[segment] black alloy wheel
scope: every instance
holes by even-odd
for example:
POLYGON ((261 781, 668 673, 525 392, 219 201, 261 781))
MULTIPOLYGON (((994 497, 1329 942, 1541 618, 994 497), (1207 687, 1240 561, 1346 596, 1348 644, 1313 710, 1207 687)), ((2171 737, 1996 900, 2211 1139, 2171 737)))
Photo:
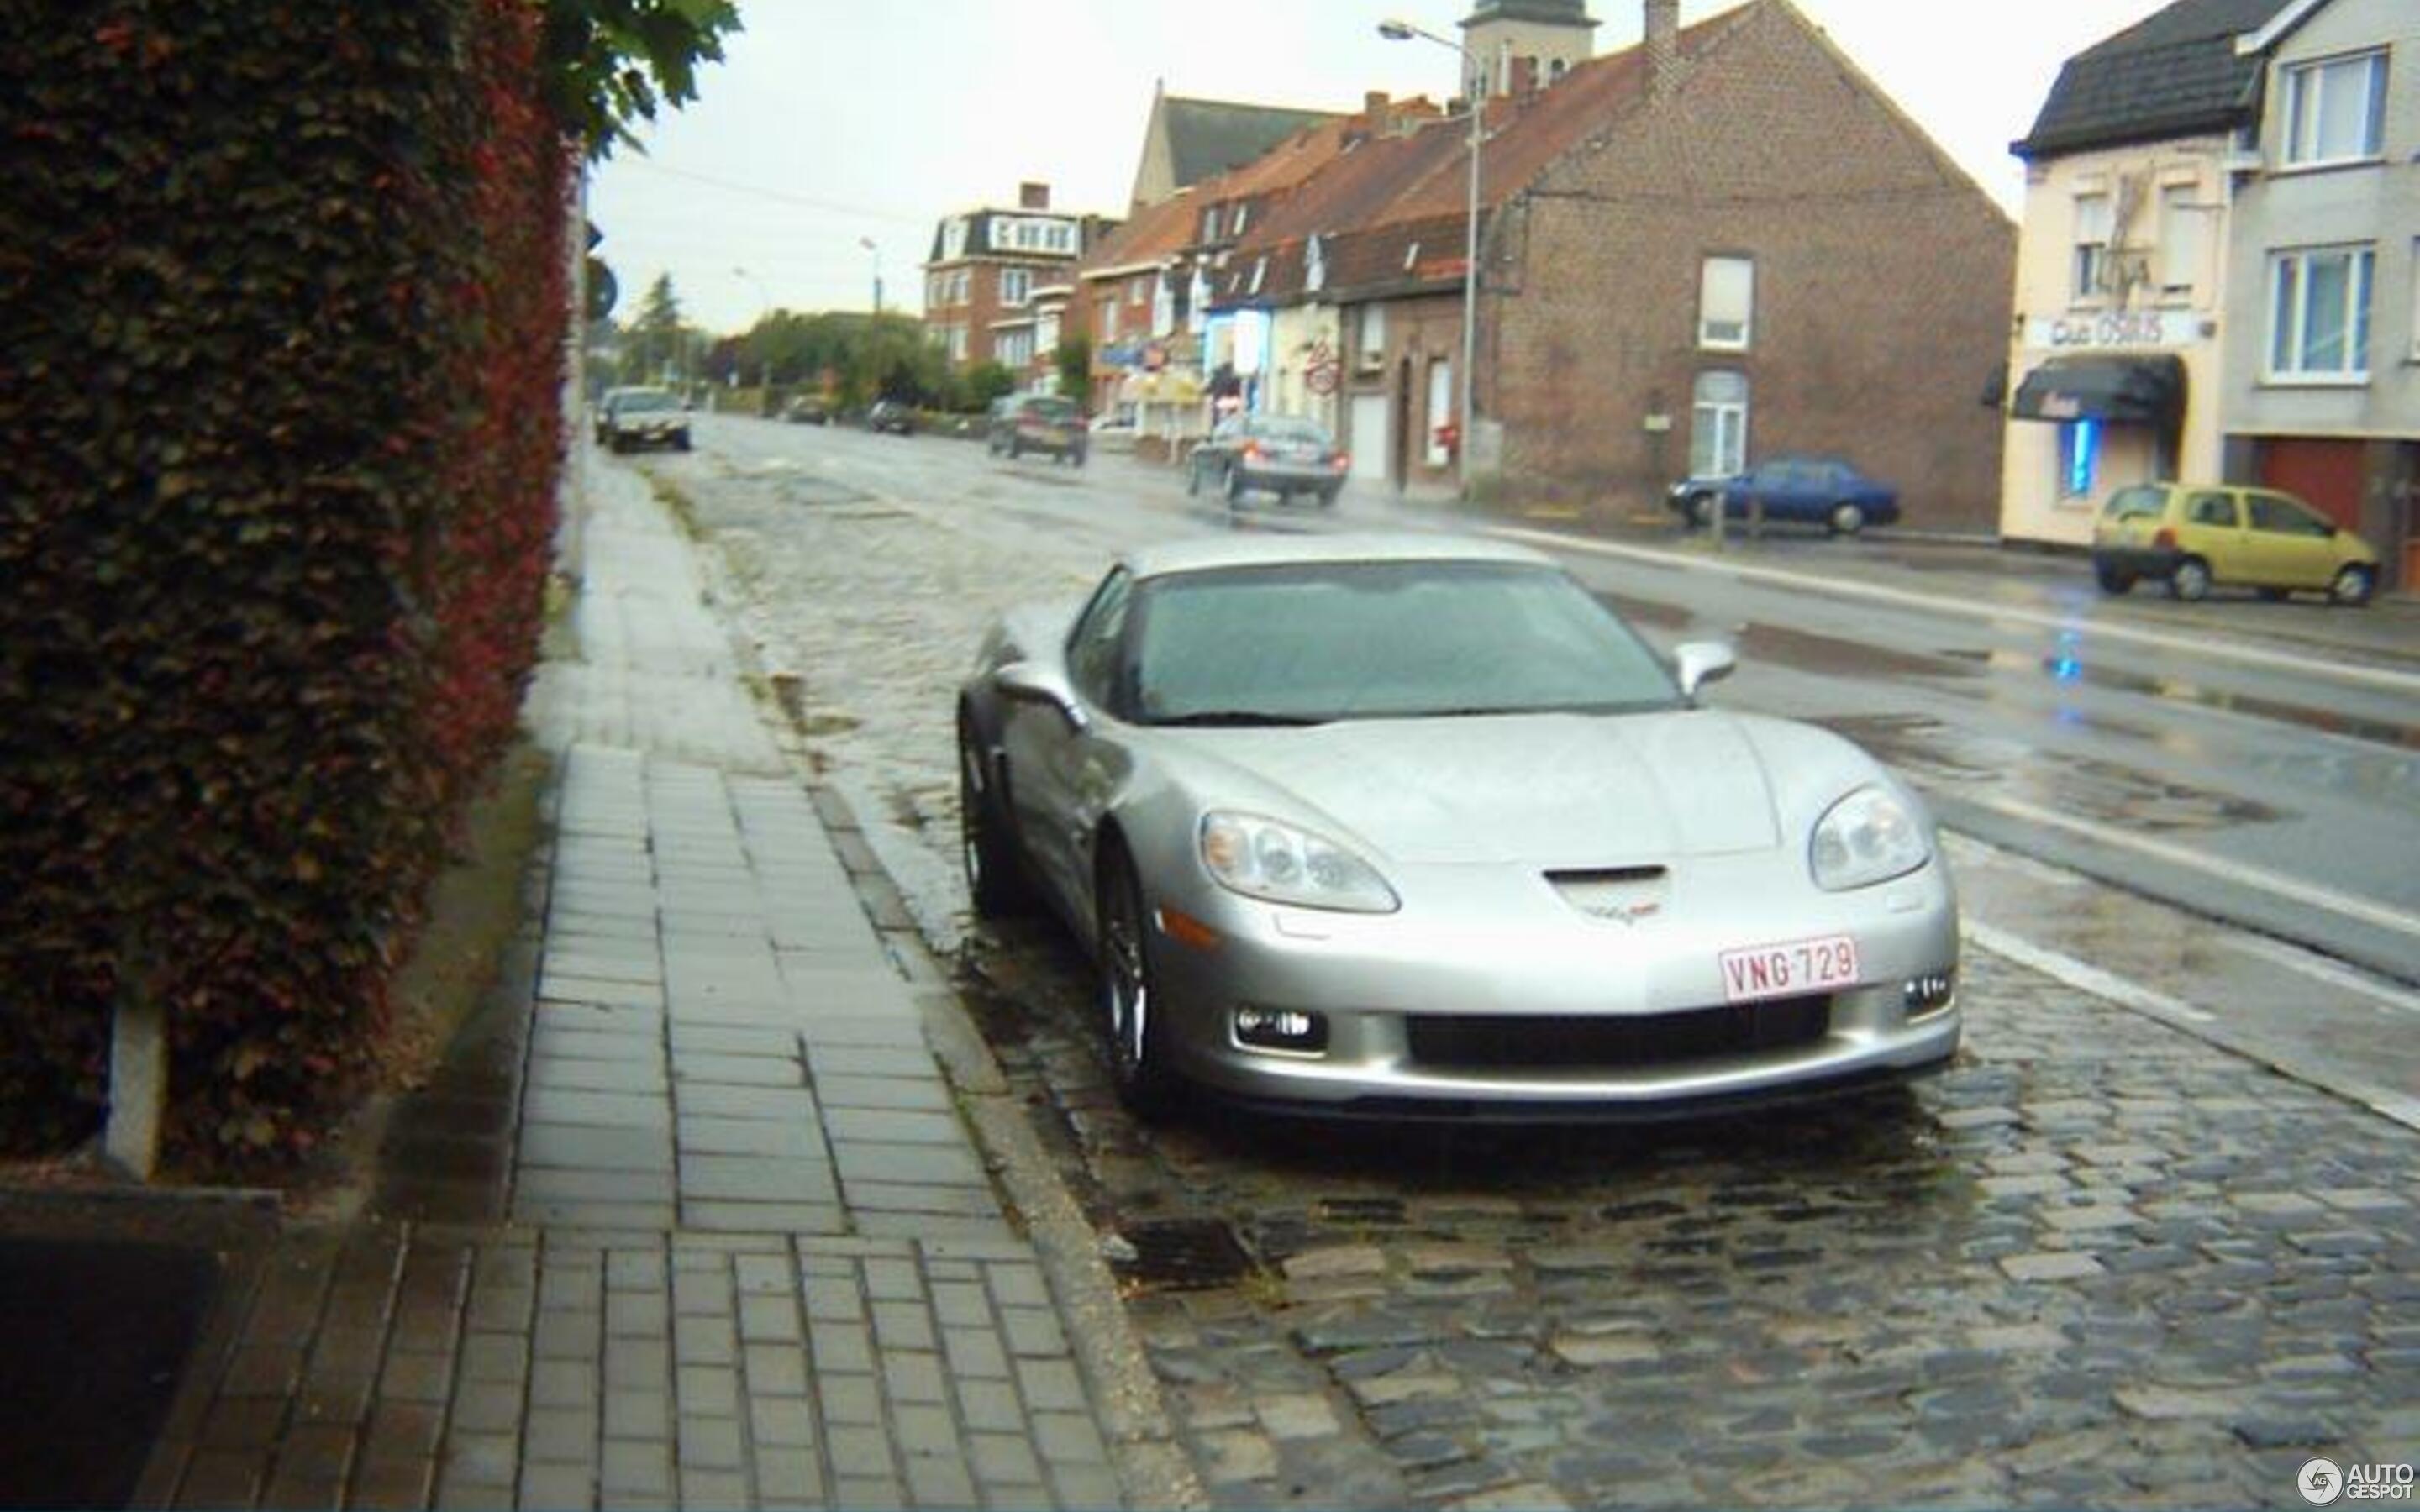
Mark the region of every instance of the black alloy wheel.
POLYGON ((970 898, 978 917, 990 919, 1016 917, 1031 912, 1033 899, 1007 829, 1007 823, 994 783, 985 779, 986 760, 970 730, 962 725, 959 735, 959 792, 961 858, 970 898))
POLYGON ((1176 1088, 1160 1051, 1166 1034, 1155 1012, 1148 910, 1130 859, 1121 848, 1109 851, 1101 866, 1097 907, 1097 939, 1102 1020, 1112 1083, 1125 1108, 1146 1123, 1166 1115, 1172 1103, 1176 1088))

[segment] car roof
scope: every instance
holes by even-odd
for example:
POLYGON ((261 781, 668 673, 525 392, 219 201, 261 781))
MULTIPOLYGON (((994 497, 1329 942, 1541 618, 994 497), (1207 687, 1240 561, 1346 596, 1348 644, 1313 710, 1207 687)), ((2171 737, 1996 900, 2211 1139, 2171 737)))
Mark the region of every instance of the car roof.
POLYGON ((1156 544, 1129 550, 1121 560, 1139 579, 1235 567, 1373 562, 1397 563, 1483 563, 1553 566, 1551 559, 1528 548, 1467 536, 1375 532, 1328 534, 1222 535, 1156 544))

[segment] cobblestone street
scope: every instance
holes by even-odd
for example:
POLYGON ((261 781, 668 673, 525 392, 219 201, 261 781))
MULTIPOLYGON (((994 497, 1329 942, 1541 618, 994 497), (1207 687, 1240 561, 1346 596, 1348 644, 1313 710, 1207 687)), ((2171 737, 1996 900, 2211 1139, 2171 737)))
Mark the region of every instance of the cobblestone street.
POLYGON ((958 961, 976 1014, 1125 1274, 1130 1314, 1205 1485, 1220 1505, 2297 1505, 2304 1461, 2408 1462, 2420 1435, 2420 1149, 2400 1124, 1969 944, 1962 984, 1969 1036, 1954 1070, 1912 1090, 1734 1120, 1616 1131, 1385 1134, 1196 1119, 1146 1133, 1118 1112, 1094 1047, 1081 960, 1047 923, 972 933, 957 874, 950 698, 990 613, 1012 601, 1081 594, 1101 553, 966 504, 881 500, 797 470, 703 460, 677 470, 678 487, 721 565, 721 605, 752 639, 830 782, 847 795, 931 948, 958 961))

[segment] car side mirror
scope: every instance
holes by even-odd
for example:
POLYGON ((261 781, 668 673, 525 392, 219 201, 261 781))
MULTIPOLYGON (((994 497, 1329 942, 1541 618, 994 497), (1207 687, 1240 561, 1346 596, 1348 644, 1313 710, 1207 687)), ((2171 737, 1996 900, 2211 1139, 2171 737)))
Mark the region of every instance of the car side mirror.
POLYGON ((1730 675, 1737 667, 1736 654, 1729 642, 1708 641, 1684 643, 1676 648, 1674 656, 1676 672, 1683 696, 1693 700, 1701 687, 1730 675))
POLYGON ((1001 695, 1014 702, 1048 705, 1056 710, 1073 730, 1079 733, 1089 728, 1091 722, 1068 679, 1060 671, 1020 660, 1004 666, 994 674, 994 686, 1001 695))

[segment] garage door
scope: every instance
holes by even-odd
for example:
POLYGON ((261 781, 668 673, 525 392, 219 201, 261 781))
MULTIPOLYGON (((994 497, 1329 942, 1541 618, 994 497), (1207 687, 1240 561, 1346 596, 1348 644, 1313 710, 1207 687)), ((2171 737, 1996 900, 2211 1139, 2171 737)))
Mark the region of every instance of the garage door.
POLYGON ((2359 531, 2366 469, 2364 445, 2360 442, 2304 438, 2268 438, 2259 442, 2259 480, 2263 485, 2297 495, 2347 529, 2359 531))
POLYGON ((1350 409, 1349 451, 1351 458, 1349 473, 1351 477, 1386 480, 1391 447, 1388 432, 1388 396, 1382 393, 1352 395, 1350 409))

